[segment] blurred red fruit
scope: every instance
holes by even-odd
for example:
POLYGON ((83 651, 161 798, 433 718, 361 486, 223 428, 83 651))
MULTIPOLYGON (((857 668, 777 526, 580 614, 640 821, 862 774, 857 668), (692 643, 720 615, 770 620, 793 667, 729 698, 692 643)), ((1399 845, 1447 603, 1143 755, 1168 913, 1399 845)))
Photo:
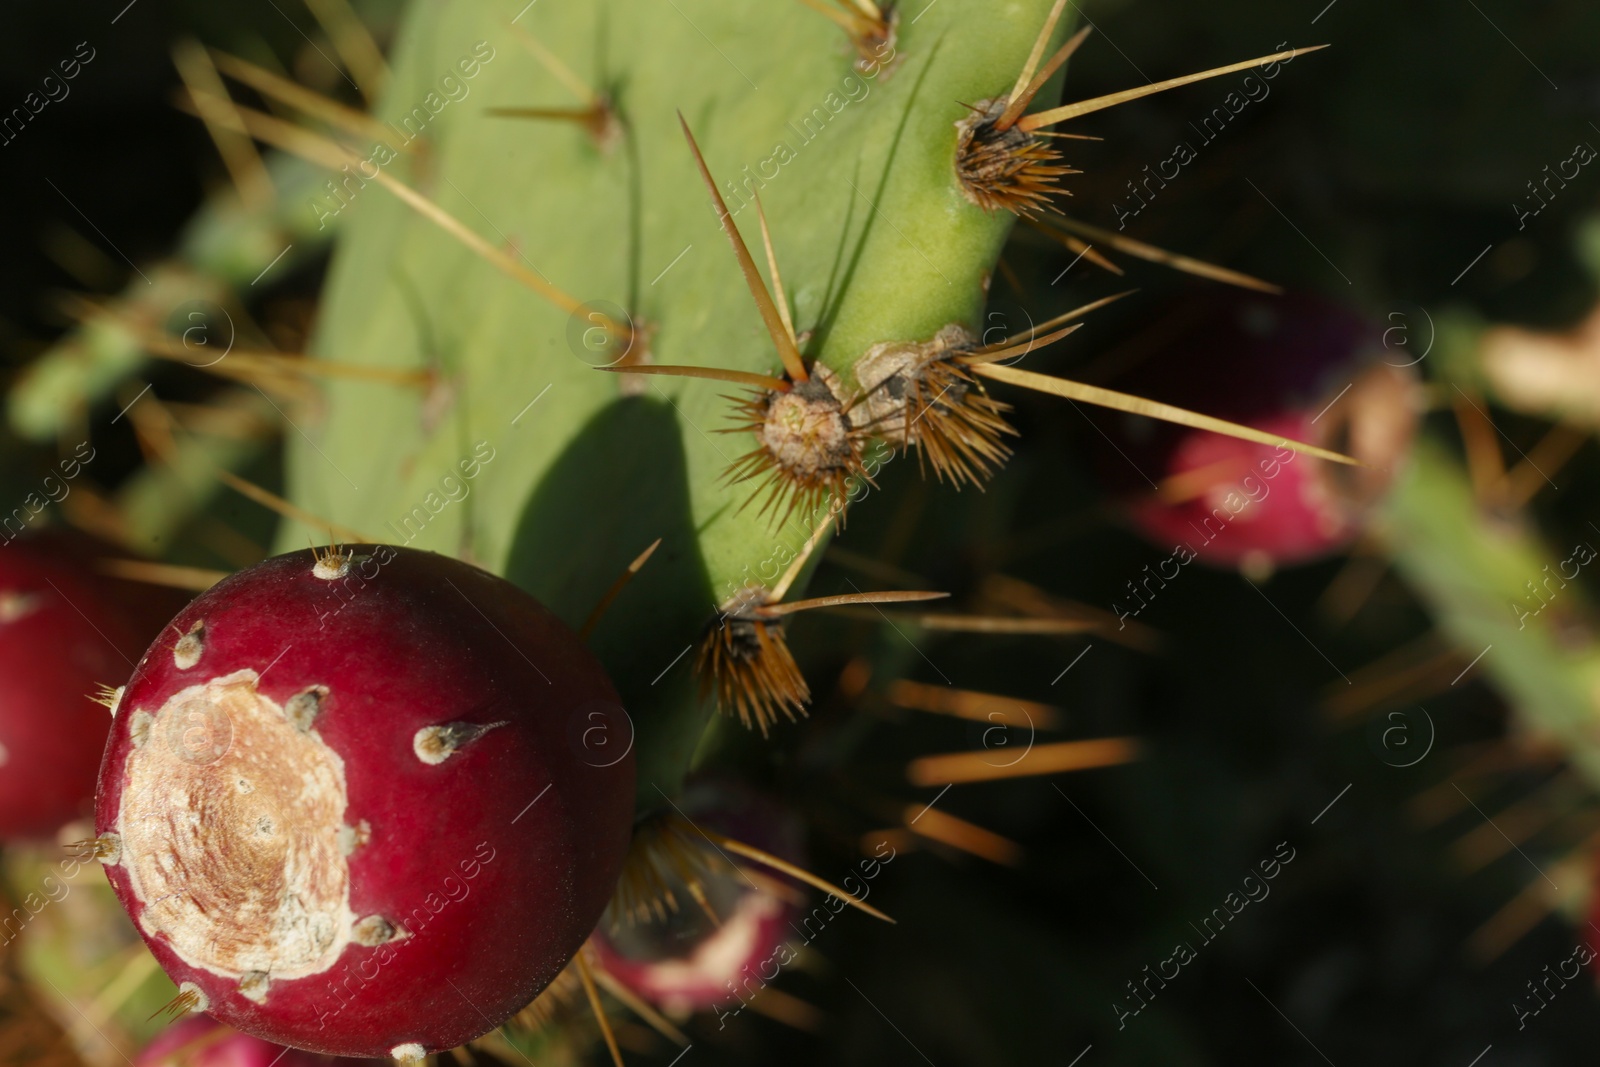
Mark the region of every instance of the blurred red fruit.
POLYGON ((186 598, 172 591, 108 579, 94 569, 98 558, 120 555, 118 551, 83 534, 47 528, 0 544, 0 839, 46 839, 66 823, 91 814, 97 772, 112 718, 92 698, 97 688, 127 678, 138 655, 186 598))
MULTIPOLYGON (((713 851, 700 883, 707 905, 716 916, 715 923, 681 883, 672 886, 679 906, 662 921, 623 921, 596 931, 591 940, 599 964, 630 989, 679 1019, 695 1012, 723 1008, 752 998, 794 960, 792 921, 801 913, 798 904, 755 887, 749 878, 722 862, 713 851)), ((699 782, 692 786, 678 804, 693 822, 756 846, 794 864, 803 864, 799 825, 793 816, 760 794, 730 783, 699 782)))
POLYGON ((158 1035, 135 1059, 132 1067, 354 1067, 371 1061, 331 1057, 295 1049, 288 1049, 233 1030, 204 1015, 182 1019, 158 1035))
POLYGON ((1187 548, 1204 564, 1260 571, 1315 560, 1345 548, 1358 534, 1375 504, 1381 500, 1408 451, 1421 408, 1409 354, 1384 348, 1382 331, 1345 309, 1305 294, 1281 297, 1231 291, 1196 310, 1174 310, 1187 323, 1179 338, 1150 354, 1131 380, 1118 382, 1120 388, 1353 456, 1365 466, 1350 467, 1214 433, 1136 419, 1111 425, 1120 453, 1106 460, 1122 486, 1139 485, 1126 513, 1137 531, 1163 549, 1187 548))

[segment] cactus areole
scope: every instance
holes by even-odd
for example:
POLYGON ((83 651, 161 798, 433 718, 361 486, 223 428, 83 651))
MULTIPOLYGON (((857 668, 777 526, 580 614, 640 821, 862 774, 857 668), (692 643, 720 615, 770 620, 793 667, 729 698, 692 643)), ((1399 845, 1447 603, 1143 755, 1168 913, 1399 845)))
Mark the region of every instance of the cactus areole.
POLYGON ((596 729, 629 737, 615 692, 598 662, 564 624, 530 596, 497 577, 440 555, 386 546, 357 546, 315 558, 307 551, 269 559, 218 584, 183 611, 146 653, 122 697, 100 771, 96 811, 98 849, 119 899, 189 1006, 266 1040, 331 1054, 414 1060, 483 1035, 525 1005, 554 977, 591 932, 613 889, 628 844, 634 797, 634 758, 597 743, 596 729))

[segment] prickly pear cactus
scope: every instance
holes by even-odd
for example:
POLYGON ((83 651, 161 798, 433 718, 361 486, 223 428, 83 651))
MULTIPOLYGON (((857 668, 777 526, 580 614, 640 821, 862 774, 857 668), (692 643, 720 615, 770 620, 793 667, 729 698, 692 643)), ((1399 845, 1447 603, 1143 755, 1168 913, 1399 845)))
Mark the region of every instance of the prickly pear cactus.
MULTIPOLYGON (((615 679, 637 727, 642 801, 655 803, 683 772, 704 718, 687 652, 723 604, 752 582, 772 584, 826 514, 750 503, 754 481, 732 485, 728 468, 753 447, 722 382, 603 372, 611 364, 701 365, 774 376, 782 367, 712 208, 678 117, 694 132, 735 224, 760 258, 759 195, 802 353, 845 396, 855 393, 857 362, 884 342, 927 342, 951 325, 974 332, 1011 214, 982 210, 963 194, 954 166, 959 123, 973 105, 1008 94, 1051 6, 1041 1, 905 10, 886 39, 858 42, 799 2, 741 9, 703 0, 647 9, 629 5, 530 6, 512 22, 498 4, 414 5, 394 59, 394 76, 379 112, 396 136, 364 153, 571 299, 548 301, 507 277, 379 186, 347 171, 308 211, 338 211, 347 234, 337 253, 315 351, 339 362, 445 370, 430 392, 332 382, 322 419, 289 442, 291 496, 303 506, 371 538, 453 552, 509 576, 577 625, 628 561, 659 537, 662 546, 597 629, 593 643, 615 679), (570 107, 581 100, 534 55, 540 46, 566 59, 606 109, 592 126, 501 117, 495 109, 570 107), (629 341, 620 347, 607 323, 621 324, 629 341)), ((893 455, 868 445, 860 484, 893 455)), ((279 543, 302 548, 307 530, 290 525, 279 543)))

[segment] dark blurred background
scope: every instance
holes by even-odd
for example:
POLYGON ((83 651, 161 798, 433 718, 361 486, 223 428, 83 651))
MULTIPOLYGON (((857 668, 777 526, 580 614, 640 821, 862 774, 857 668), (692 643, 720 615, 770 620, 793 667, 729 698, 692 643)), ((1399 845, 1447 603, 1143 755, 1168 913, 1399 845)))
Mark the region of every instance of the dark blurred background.
MULTIPOLYGON (((1477 678, 1426 702, 1436 734, 1425 758, 1401 768, 1374 736, 1383 721, 1330 713, 1327 700, 1357 670, 1432 628, 1423 609, 1391 573, 1350 622, 1327 622, 1324 599, 1346 559, 1278 572, 1260 591, 1235 574, 1193 568, 1138 619, 1167 638, 1157 655, 1116 644, 1028 637, 928 641, 925 661, 900 650, 906 675, 1060 706, 1074 736, 1140 735, 1147 758, 1123 768, 952 789, 939 806, 1021 843, 1025 856, 1012 868, 928 847, 907 851, 886 870, 874 900, 900 920, 893 928, 847 913, 814 945, 823 959, 784 987, 826 1011, 827 1022, 806 1034, 746 1012, 725 1031, 706 1021, 686 1062, 902 1064, 1430 1064, 1491 1067, 1589 1062, 1600 1043, 1600 1008, 1587 975, 1519 1029, 1514 1002, 1594 931, 1581 916, 1515 910, 1537 879, 1586 879, 1597 806, 1582 788, 1563 788, 1556 763, 1495 758, 1516 728, 1503 702, 1477 678), (1540 832, 1481 866, 1463 862, 1485 819, 1522 802, 1553 809, 1540 832), (1285 841, 1295 857, 1213 944, 1190 930, 1285 841), (1113 1006, 1182 940, 1199 954, 1123 1029, 1113 1006)), ((1127 234, 1347 303, 1373 317, 1467 307, 1495 320, 1556 327, 1576 321, 1595 300, 1577 236, 1600 205, 1600 168, 1589 168, 1523 230, 1512 206, 1546 167, 1600 136, 1600 5, 1578 1, 1422 0, 1410 4, 1143 0, 1083 4, 1097 28, 1069 68, 1067 98, 1088 97, 1298 44, 1331 43, 1329 51, 1298 59, 1133 220, 1127 234)), ((171 43, 183 36, 278 62, 306 83, 337 96, 346 88, 306 44, 316 24, 301 5, 136 0, 86 5, 13 4, 0 37, 0 112, 15 106, 86 39, 96 54, 61 99, 0 150, 0 349, 14 371, 66 328, 62 291, 115 292, 172 245, 183 222, 226 177, 201 126, 175 110, 171 43)), ((983 494, 936 492, 902 469, 886 480, 887 504, 852 515, 848 548, 955 590, 996 569, 1062 597, 1102 607, 1162 555, 1114 522, 1094 470, 1095 430, 1051 401, 1019 401, 1018 423, 1030 445, 983 494)), ((894 632, 802 621, 794 636, 820 700, 808 725, 750 759, 802 805, 813 828, 814 869, 848 870, 877 796, 934 799, 906 787, 902 767, 912 755, 983 745, 982 729, 863 702, 831 684, 869 642, 894 643, 894 632)), ((1076 126, 1104 142, 1067 142, 1075 217, 1114 230, 1131 181, 1162 159, 1228 88, 1213 81, 1098 114, 1076 126)), ((1103 381, 1163 323, 1164 310, 1211 285, 1142 263, 1128 268, 1141 293, 1096 316, 1050 368, 1103 381)), ((1014 323, 1072 260, 1059 246, 1020 228, 1006 259, 1022 290, 996 280, 993 309, 1014 323)), ((1589 443, 1535 507, 1546 529, 1578 529, 1594 514, 1600 455, 1589 443)), ((262 317, 304 334, 322 270, 316 263, 276 282, 262 317)), ((110 426, 95 477, 107 488, 138 461, 131 435, 110 426)), ((814 583, 819 594, 848 588, 849 560, 835 555, 814 583)), ((1507 439, 1529 448, 1542 427, 1498 412, 1507 439)), ((397 16, 389 4, 362 7, 382 40, 397 16)), ((163 372, 169 396, 199 387, 182 367, 163 372)), ((1072 295, 1110 292, 1103 277, 1072 295)))

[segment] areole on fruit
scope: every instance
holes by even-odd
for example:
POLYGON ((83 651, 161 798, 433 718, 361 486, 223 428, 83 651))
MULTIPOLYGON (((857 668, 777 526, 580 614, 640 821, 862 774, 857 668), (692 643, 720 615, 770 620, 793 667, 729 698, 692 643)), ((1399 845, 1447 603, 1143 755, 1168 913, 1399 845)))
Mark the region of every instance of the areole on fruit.
POLYGON ((606 675, 575 635, 533 599, 499 578, 439 555, 385 546, 359 546, 320 559, 303 552, 267 560, 214 586, 177 617, 146 655, 126 690, 101 769, 96 844, 118 896, 180 992, 180 1002, 268 1040, 340 1055, 413 1059, 480 1037, 530 1001, 577 950, 605 907, 627 847, 633 806, 633 758, 598 768, 572 740, 572 719, 598 703, 620 708, 606 675), (183 656, 182 641, 204 634, 183 656))

